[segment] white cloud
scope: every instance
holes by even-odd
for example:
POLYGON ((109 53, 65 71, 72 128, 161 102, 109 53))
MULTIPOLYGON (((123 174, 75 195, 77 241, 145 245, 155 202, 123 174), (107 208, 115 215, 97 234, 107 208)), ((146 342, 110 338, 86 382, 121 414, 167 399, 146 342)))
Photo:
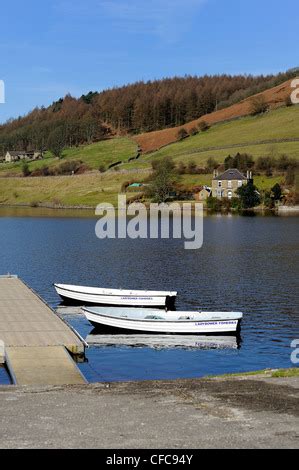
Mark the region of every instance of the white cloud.
POLYGON ((59 9, 66 14, 78 17, 82 19, 87 18, 91 21, 107 20, 113 28, 133 34, 148 34, 157 36, 167 41, 174 41, 187 32, 191 25, 195 15, 198 13, 207 0, 100 0, 86 0, 85 2, 73 0, 72 2, 66 0, 59 4, 59 9))

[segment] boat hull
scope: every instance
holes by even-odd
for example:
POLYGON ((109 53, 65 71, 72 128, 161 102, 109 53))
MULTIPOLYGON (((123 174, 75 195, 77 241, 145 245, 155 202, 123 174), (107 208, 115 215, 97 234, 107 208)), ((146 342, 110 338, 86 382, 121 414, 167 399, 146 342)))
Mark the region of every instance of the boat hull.
POLYGON ((138 293, 130 294, 125 292, 118 291, 118 294, 109 293, 109 291, 101 293, 96 293, 97 288, 92 288, 90 291, 83 289, 81 291, 53 284, 57 293, 65 304, 70 304, 97 305, 131 307, 152 307, 173 309, 175 303, 176 295, 164 295, 144 294, 138 295, 138 293))
POLYGON ((83 310, 86 317, 92 325, 98 328, 102 325, 122 330, 139 331, 150 333, 190 334, 216 334, 237 333, 240 327, 240 323, 241 319, 237 319, 205 320, 207 319, 192 321, 162 321, 139 320, 126 318, 112 317, 108 315, 96 314, 84 309, 83 310))

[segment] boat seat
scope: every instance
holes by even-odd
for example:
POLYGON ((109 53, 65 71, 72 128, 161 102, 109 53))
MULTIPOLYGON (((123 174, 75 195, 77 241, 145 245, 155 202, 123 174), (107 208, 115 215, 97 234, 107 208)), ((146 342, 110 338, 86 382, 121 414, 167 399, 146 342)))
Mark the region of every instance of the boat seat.
POLYGON ((164 320, 164 318, 159 316, 153 315, 148 315, 144 318, 146 319, 153 320, 164 320))

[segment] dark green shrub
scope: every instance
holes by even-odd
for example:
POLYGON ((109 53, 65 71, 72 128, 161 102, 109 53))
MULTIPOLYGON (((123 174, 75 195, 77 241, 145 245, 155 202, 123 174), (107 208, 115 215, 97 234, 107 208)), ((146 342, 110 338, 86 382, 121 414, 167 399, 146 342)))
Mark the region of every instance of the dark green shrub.
POLYGON ((211 211, 217 212, 221 210, 221 200, 215 197, 211 196, 206 200, 207 206, 207 208, 211 211))
POLYGON ((282 197, 282 191, 281 186, 277 183, 272 187, 271 192, 271 196, 274 200, 275 201, 280 201, 282 197))
POLYGON ((230 154, 229 156, 225 158, 224 162, 225 168, 225 170, 229 169, 234 168, 235 164, 234 166, 234 159, 230 154))
POLYGON ((155 161, 155 168, 149 184, 146 188, 146 193, 153 201, 158 203, 165 202, 169 199, 170 193, 175 190, 175 182, 177 177, 177 173, 175 171, 175 166, 173 161, 170 157, 155 161))
POLYGON ((240 208, 243 209, 247 209, 252 208, 256 206, 260 203, 260 196, 252 180, 251 180, 245 185, 244 185, 237 189, 237 193, 240 199, 240 208))
POLYGON ((30 176, 31 172, 30 172, 28 163, 24 161, 22 161, 22 173, 24 177, 30 176))
POLYGON ((230 201, 231 205, 231 208, 234 209, 239 209, 240 207, 240 201, 238 197, 233 197, 233 199, 232 197, 230 201))

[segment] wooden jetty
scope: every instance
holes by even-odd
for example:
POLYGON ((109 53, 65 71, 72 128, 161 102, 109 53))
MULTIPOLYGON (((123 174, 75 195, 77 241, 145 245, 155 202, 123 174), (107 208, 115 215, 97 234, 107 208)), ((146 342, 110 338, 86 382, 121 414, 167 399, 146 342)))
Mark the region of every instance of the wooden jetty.
POLYGON ((84 355, 85 345, 84 340, 61 319, 55 313, 38 295, 16 276, 0 276, 0 345, 4 346, 4 352, 0 356, 3 356, 14 382, 19 385, 49 385, 78 384, 87 383, 71 356, 72 355, 84 355))

